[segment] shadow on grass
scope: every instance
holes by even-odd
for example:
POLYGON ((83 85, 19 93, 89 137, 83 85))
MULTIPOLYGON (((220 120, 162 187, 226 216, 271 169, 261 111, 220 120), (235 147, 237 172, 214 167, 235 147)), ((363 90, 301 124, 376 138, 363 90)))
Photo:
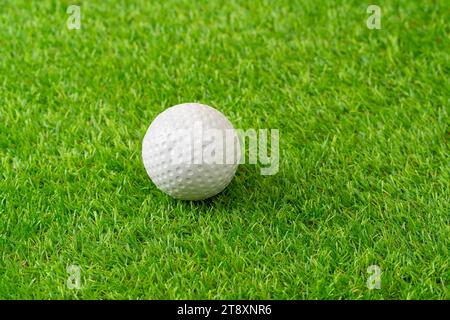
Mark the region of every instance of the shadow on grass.
POLYGON ((210 212, 212 208, 228 211, 239 209, 244 211, 264 208, 273 208, 282 204, 284 199, 288 196, 289 191, 288 186, 288 178, 284 176, 281 169, 276 175, 268 176, 264 176, 260 174, 260 167, 252 165, 240 165, 234 178, 230 184, 222 192, 215 196, 205 200, 199 201, 183 201, 172 199, 174 204, 178 204, 187 209, 195 209, 200 212, 210 212))

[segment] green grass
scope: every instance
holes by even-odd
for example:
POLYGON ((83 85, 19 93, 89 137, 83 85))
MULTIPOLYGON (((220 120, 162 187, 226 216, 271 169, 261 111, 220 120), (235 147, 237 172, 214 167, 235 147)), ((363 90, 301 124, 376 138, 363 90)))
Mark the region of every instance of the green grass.
POLYGON ((366 24, 368 3, 356 1, 225 1, 88 1, 82 2, 82 30, 67 30, 67 7, 72 1, 5 1, 0 6, 0 299, 168 299, 175 298, 354 299, 449 299, 450 195, 449 127, 450 79, 450 1, 378 1, 382 11, 382 30, 368 30, 366 24), (158 191, 148 178, 140 158, 141 141, 150 122, 159 112, 178 103, 196 101, 211 105, 225 113, 237 128, 280 128, 280 172, 275 176, 260 176, 258 166, 242 165, 230 186, 219 195, 205 202, 176 201, 158 191), (72 290, 66 288, 67 266, 74 264, 82 267, 82 289, 72 290), (381 266, 381 290, 369 290, 366 286, 369 265, 381 266))

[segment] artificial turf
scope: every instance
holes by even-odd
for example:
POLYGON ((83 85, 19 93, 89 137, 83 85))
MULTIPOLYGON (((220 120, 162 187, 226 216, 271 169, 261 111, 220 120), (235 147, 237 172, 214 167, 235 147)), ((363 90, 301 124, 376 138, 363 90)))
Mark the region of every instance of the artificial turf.
POLYGON ((68 30, 66 9, 72 1, 2 1, 0 26, 0 299, 175 299, 179 298, 356 299, 449 299, 449 199, 449 117, 450 89, 449 1, 378 1, 382 12, 381 30, 369 30, 366 25, 368 3, 357 1, 202 1, 176 0, 154 1, 81 1, 81 30, 68 30), (181 102, 201 102, 215 107, 228 116, 236 128, 276 128, 280 130, 280 169, 277 175, 261 176, 257 165, 241 164, 234 180, 222 194, 203 202, 176 201, 158 191, 146 175, 141 159, 141 141, 150 122, 159 112, 181 102), (381 267, 381 288, 370 290, 366 285, 369 265, 381 267), (66 284, 70 264, 81 267, 81 289, 69 289, 66 284))

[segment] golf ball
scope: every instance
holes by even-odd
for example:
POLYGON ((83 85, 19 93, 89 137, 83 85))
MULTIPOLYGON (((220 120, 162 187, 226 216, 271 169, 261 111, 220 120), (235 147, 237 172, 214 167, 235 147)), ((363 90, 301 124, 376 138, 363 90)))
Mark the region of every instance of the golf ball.
POLYGON ((186 200, 202 200, 213 196, 221 192, 231 181, 237 169, 240 157, 240 147, 237 134, 230 121, 219 111, 209 106, 196 103, 187 103, 174 106, 159 114, 150 125, 143 140, 142 149, 142 157, 146 171, 150 178, 159 189, 174 198, 186 200))

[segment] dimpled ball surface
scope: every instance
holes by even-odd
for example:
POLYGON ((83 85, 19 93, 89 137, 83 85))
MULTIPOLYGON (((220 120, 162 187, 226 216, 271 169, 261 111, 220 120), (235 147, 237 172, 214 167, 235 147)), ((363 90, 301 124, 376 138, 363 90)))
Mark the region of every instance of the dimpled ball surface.
POLYGON ((187 103, 174 106, 159 114, 150 125, 143 140, 142 151, 142 156, 145 168, 150 178, 159 189, 174 198, 186 200, 202 200, 213 196, 221 192, 231 181, 237 169, 240 153, 240 147, 236 132, 228 119, 219 111, 209 106, 195 103, 187 103), (217 138, 208 131, 219 132, 223 139, 217 138))

